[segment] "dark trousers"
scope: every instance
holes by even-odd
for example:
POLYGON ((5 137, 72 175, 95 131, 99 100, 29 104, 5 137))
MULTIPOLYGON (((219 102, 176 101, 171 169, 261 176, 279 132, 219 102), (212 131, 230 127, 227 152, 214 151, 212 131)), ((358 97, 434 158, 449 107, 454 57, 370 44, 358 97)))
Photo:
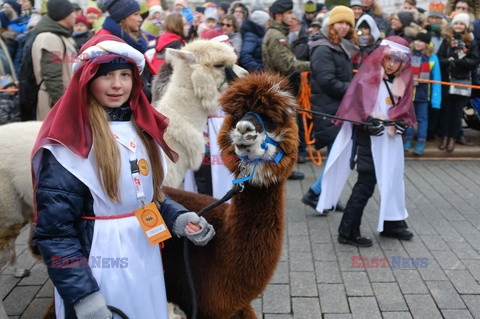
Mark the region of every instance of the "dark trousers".
POLYGON ((458 134, 461 129, 461 124, 463 109, 466 105, 468 101, 469 97, 462 96, 458 95, 444 95, 444 101, 442 101, 442 136, 452 138, 457 138, 458 134))
POLYGON ((298 154, 304 156, 308 155, 307 154, 306 148, 307 146, 305 140, 305 134, 303 122, 302 117, 303 116, 297 113, 297 123, 299 131, 299 139, 298 154))
POLYGON ((364 209, 369 200, 373 194, 376 183, 375 173, 359 172, 357 181, 352 190, 352 193, 347 203, 339 228, 339 234, 348 238, 355 238, 360 236, 360 227, 364 209))
POLYGON ((362 128, 357 128, 356 142, 358 146, 356 150, 356 162, 358 174, 358 178, 352 190, 352 193, 346 205, 339 228, 339 234, 345 237, 354 239, 360 235, 360 227, 364 209, 374 192, 376 183, 375 169, 371 149, 370 137, 362 128))
MULTIPOLYGON (((361 221, 364 209, 374 192, 377 182, 375 172, 375 168, 371 151, 370 136, 361 129, 357 129, 356 141, 358 146, 356 151, 357 155, 356 161, 358 174, 358 178, 352 190, 352 193, 345 208, 339 228, 339 234, 347 238, 354 239, 361 235, 360 230, 361 221)), ((389 232, 400 229, 407 229, 407 224, 403 221, 384 221, 384 231, 389 232)))
MULTIPOLYGON (((196 171, 194 171, 194 176, 197 187, 197 189, 198 193, 213 196, 212 181, 211 166, 209 165, 201 165, 199 169, 196 171)), ((204 157, 206 156, 210 157, 210 153, 205 153, 204 157)), ((204 159, 202 162, 203 163, 207 162, 204 159)))
POLYGON ((428 117, 428 126, 427 131, 428 131, 427 135, 431 137, 435 137, 435 135, 437 132, 440 115, 440 109, 435 109, 430 106, 432 105, 429 106, 428 117))

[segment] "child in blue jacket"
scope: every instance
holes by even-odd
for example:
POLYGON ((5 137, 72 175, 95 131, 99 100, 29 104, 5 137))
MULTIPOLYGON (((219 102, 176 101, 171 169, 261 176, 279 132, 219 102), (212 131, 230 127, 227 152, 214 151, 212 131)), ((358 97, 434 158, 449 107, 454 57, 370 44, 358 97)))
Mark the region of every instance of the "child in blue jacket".
MULTIPOLYGON (((437 83, 432 84, 420 82, 416 79, 423 79, 428 80, 441 81, 440 65, 437 57, 433 52, 433 47, 431 44, 431 34, 424 30, 419 32, 415 40, 410 46, 412 54, 412 67, 413 75, 415 79, 414 84, 414 104, 416 116, 418 122, 417 141, 413 152, 418 155, 422 154, 424 150, 427 136, 428 122, 428 116, 429 102, 434 109, 440 109, 442 92, 441 91, 441 85, 437 83)), ((409 151, 412 146, 412 141, 414 133, 412 126, 405 132, 404 150, 409 151)))

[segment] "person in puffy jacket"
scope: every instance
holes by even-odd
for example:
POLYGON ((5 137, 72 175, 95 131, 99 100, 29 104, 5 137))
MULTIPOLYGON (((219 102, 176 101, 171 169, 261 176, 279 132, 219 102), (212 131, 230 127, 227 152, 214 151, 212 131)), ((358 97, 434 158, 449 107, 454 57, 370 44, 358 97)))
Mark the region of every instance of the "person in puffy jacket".
POLYGON ((73 64, 74 75, 65 94, 55 106, 44 121, 32 154, 32 164, 35 206, 35 232, 33 240, 37 245, 47 266, 49 276, 55 287, 55 309, 57 318, 100 319, 113 318, 107 305, 119 308, 130 318, 168 318, 167 303, 161 254, 158 244, 172 236, 185 236, 196 245, 205 245, 215 234, 213 227, 195 213, 189 211, 163 194, 161 187, 166 173, 166 155, 174 162, 179 156, 162 140, 169 121, 151 106, 141 89, 140 73, 145 65, 144 55, 113 35, 104 35, 93 38, 87 42, 79 60, 73 64))
POLYGON ((166 50, 168 48, 179 49, 185 45, 185 40, 184 19, 183 15, 176 13, 171 13, 165 18, 163 26, 165 32, 160 35, 157 40, 155 48, 155 53, 150 62, 150 65, 152 74, 157 74, 162 64, 164 63, 166 50))
POLYGON ((266 11, 258 10, 253 12, 250 18, 244 22, 241 29, 241 33, 243 42, 239 58, 240 66, 251 72, 254 71, 263 71, 262 56, 262 41, 269 24, 270 16, 266 11))
POLYGON ((336 116, 349 121, 335 120, 335 124, 341 126, 328 157, 322 183, 322 191, 317 208, 319 212, 336 204, 352 169, 356 166, 358 173, 358 177, 347 203, 338 230, 338 242, 359 247, 370 247, 374 243, 367 237, 362 236, 360 227, 364 210, 375 189, 377 182, 380 195, 380 208, 377 229, 382 237, 390 237, 402 240, 410 240, 413 236, 405 221, 408 215, 405 203, 404 170, 404 157, 402 137, 408 127, 417 124, 413 104, 413 81, 410 51, 406 40, 398 36, 391 36, 381 42, 379 47, 369 55, 352 81, 338 109, 336 116))
MULTIPOLYGON (((354 45, 349 41, 354 35, 354 15, 352 9, 345 6, 337 6, 329 14, 327 31, 321 31, 312 37, 310 44, 311 51, 310 55, 311 75, 310 73, 311 95, 310 99, 313 111, 335 115, 353 76, 353 69, 351 55, 354 45)), ((332 123, 331 119, 318 115, 314 115, 314 126, 315 146, 318 150, 324 147, 330 148, 338 132, 339 128, 332 123)), ((315 209, 321 192, 322 173, 302 198, 303 203, 315 209)), ((342 210, 341 205, 337 205, 337 210, 342 210)))
MULTIPOLYGON (((452 21, 452 27, 445 30, 445 37, 439 49, 437 54, 440 64, 441 72, 443 81, 471 85, 473 80, 472 75, 472 71, 477 68, 480 61, 480 57, 476 43, 468 30, 470 23, 470 16, 466 13, 457 13, 452 21)), ((462 128, 461 123, 464 105, 466 105, 471 95, 471 89, 462 88, 457 86, 443 86, 443 91, 441 123, 442 142, 439 146, 440 150, 454 151, 456 139, 462 128)))

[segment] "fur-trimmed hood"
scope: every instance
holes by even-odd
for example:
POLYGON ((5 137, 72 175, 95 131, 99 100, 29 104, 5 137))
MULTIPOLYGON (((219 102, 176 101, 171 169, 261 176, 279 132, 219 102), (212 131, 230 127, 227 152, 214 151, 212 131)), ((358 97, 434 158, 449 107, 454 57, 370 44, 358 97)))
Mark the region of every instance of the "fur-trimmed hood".
MULTIPOLYGON (((475 19, 476 19, 480 18, 480 1, 476 0, 465 0, 463 1, 467 2, 475 19)), ((447 16, 450 16, 451 14, 454 10, 455 5, 458 0, 448 0, 446 5, 445 8, 445 12, 447 16)), ((473 19, 471 22, 473 23, 473 19)))

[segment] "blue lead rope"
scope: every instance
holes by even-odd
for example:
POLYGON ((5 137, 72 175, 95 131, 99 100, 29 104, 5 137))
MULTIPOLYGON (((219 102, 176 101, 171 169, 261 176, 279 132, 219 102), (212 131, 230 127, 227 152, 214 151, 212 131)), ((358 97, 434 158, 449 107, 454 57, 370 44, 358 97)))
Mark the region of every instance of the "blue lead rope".
MULTIPOLYGON (((278 142, 268 136, 264 123, 262 119, 258 113, 252 112, 248 112, 245 114, 250 114, 255 116, 259 121, 266 136, 265 140, 261 143, 261 148, 266 151, 268 148, 268 144, 274 145, 275 147, 279 146, 278 142)), ((234 185, 248 181, 252 179, 254 175, 255 170, 260 160, 258 157, 255 161, 255 162, 254 166, 250 175, 240 178, 233 180, 232 182, 234 185)), ((276 155, 274 160, 276 164, 278 164, 284 155, 284 152, 281 148, 280 150, 276 155)), ((242 160, 246 160, 249 158, 245 157, 238 157, 242 160)))

